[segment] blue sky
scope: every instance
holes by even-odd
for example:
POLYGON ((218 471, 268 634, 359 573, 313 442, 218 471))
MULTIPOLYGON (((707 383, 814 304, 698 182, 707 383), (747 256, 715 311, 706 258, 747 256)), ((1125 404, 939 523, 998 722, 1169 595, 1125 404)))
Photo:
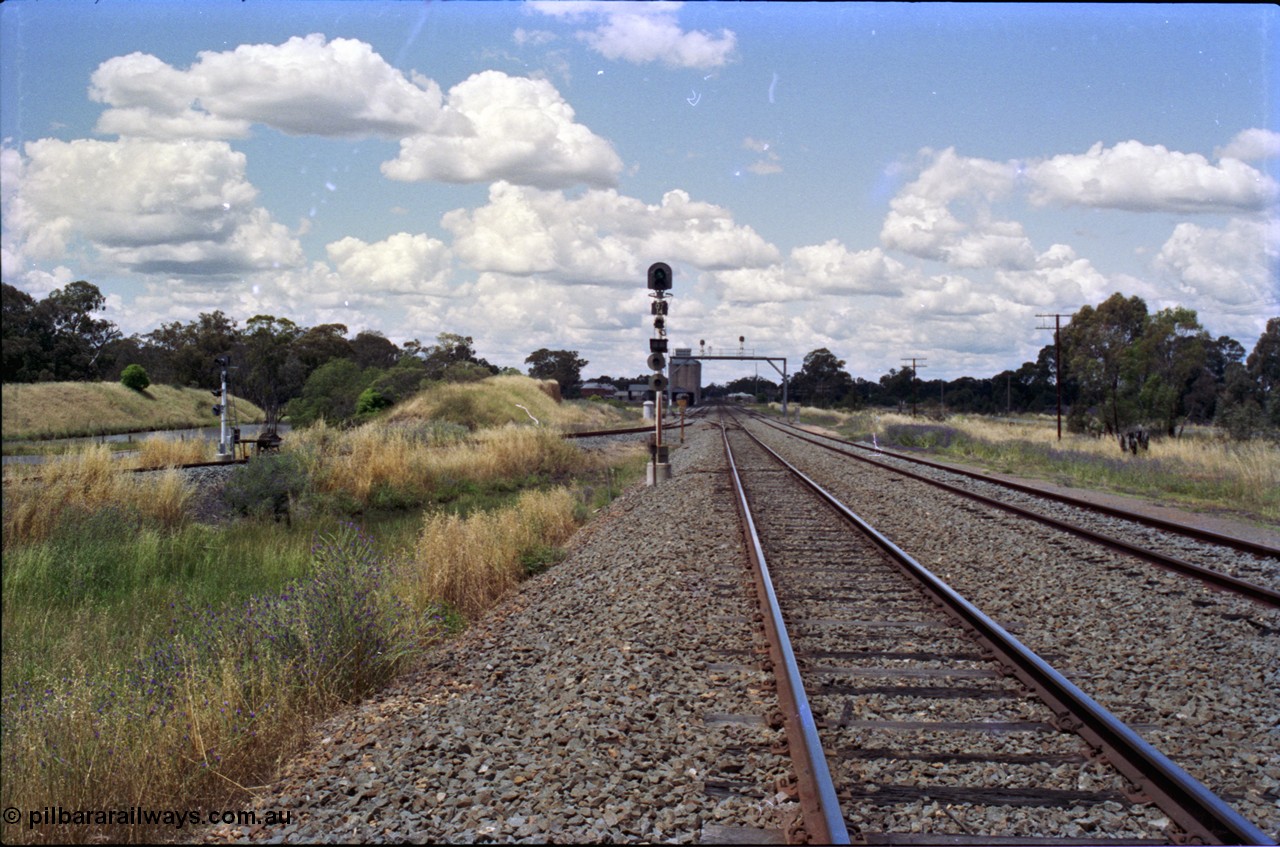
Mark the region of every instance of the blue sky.
MULTIPOLYGON (((471 335, 485 359, 517 367, 537 347, 574 349, 590 361, 585 375, 642 373, 650 329, 643 271, 656 260, 676 269, 669 331, 675 346, 738 347, 798 362, 817 346, 832 349, 856 376, 874 379, 910 356, 927 358, 930 377, 987 376, 1030 359, 1049 338, 1035 316, 1097 303, 1115 291, 1143 297, 1151 309, 1190 306, 1213 335, 1232 335, 1250 349, 1270 316, 1280 315, 1280 222, 1277 13, 1271 5, 313 2, 6 2, 0 6, 0 117, 4 280, 37 296, 81 278, 108 294, 107 316, 129 334, 218 309, 241 321, 260 313, 380 331, 399 343, 448 331, 471 335)), ((713 364, 704 373, 718 381, 753 372, 753 365, 713 364)))

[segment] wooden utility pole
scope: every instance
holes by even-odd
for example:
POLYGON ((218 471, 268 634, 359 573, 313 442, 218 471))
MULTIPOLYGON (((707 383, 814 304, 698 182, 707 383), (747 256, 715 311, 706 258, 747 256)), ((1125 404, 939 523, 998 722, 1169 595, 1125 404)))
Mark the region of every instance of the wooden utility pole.
POLYGON ((903 358, 902 361, 907 362, 911 362, 912 370, 912 417, 916 417, 917 391, 917 367, 927 367, 927 365, 919 365, 916 363, 926 361, 925 357, 912 357, 910 358, 903 358))
MULTIPOLYGON (((1070 318, 1072 314, 1054 314, 1037 314, 1036 316, 1042 318, 1054 317, 1054 322, 1055 356, 1055 383, 1057 398, 1057 440, 1062 441, 1062 387, 1061 370, 1060 321, 1062 317, 1070 318)), ((1037 329, 1046 330, 1051 328, 1047 326, 1042 326, 1037 329)))

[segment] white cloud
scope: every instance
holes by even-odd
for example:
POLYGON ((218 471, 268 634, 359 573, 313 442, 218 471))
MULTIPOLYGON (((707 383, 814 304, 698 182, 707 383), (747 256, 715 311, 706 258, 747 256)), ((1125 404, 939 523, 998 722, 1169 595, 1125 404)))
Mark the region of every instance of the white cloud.
POLYGON ((301 246, 263 209, 254 205, 258 191, 245 180, 245 158, 221 141, 171 143, 129 138, 115 142, 82 139, 69 142, 45 139, 29 143, 17 196, 10 201, 7 225, 22 234, 22 252, 30 258, 56 261, 66 255, 73 240, 82 238, 96 247, 99 254, 121 268, 147 273, 166 272, 198 275, 236 273, 301 263, 301 246))
POLYGON ((179 70, 148 54, 134 53, 104 61, 93 74, 90 97, 109 106, 95 128, 101 133, 160 139, 217 139, 246 137, 255 123, 290 134, 345 137, 378 135, 401 139, 400 156, 382 165, 385 176, 401 181, 491 182, 499 179, 546 188, 614 184, 623 164, 609 143, 574 120, 574 112, 551 83, 492 71, 479 72, 450 90, 447 102, 436 82, 414 72, 409 80, 362 41, 312 34, 279 44, 243 45, 227 52, 203 52, 189 70, 179 70))
POLYGON ((1190 223, 1179 223, 1154 260, 1155 267, 1167 273, 1176 281, 1181 292, 1191 301, 1188 305, 1207 304, 1234 312, 1250 312, 1256 316, 1275 314, 1280 301, 1280 220, 1257 221, 1235 218, 1222 229, 1203 227, 1190 223))
POLYGON ((1137 141, 1126 141, 1106 150, 1099 141, 1084 154, 1063 154, 1028 166, 1026 175, 1032 185, 1031 200, 1038 204, 1052 203, 1142 211, 1207 212, 1241 212, 1262 210, 1280 197, 1280 188, 1274 179, 1234 158, 1223 158, 1216 167, 1200 154, 1171 151, 1160 145, 1147 146, 1137 141))
POLYGON ((1035 253, 1019 222, 992 219, 991 203, 1010 194, 1015 186, 1016 165, 958 156, 952 147, 937 153, 926 149, 921 153, 930 160, 915 181, 904 187, 891 202, 880 236, 883 246, 923 258, 942 261, 959 268, 1027 268, 1034 263, 1035 253), (965 223, 952 212, 952 204, 963 204, 972 220, 965 223))
POLYGON ((228 52, 203 51, 191 69, 182 72, 147 54, 135 53, 102 62, 91 78, 90 98, 112 106, 100 117, 98 132, 157 137, 243 137, 252 123, 261 123, 294 135, 359 136, 374 134, 400 136, 439 129, 443 119, 440 89, 434 82, 418 77, 412 83, 363 42, 339 38, 329 42, 319 33, 277 44, 242 45, 228 52))
POLYGON ((680 189, 666 193, 660 205, 648 205, 610 190, 591 190, 572 200, 562 193, 515 186, 500 182, 491 187, 488 205, 472 210, 459 209, 445 215, 441 224, 454 235, 453 249, 456 256, 475 270, 521 276, 548 275, 567 282, 615 285, 637 284, 649 263, 658 259, 706 270, 762 266, 778 260, 778 251, 748 227, 736 224, 726 209, 692 200, 680 189))
POLYGON ((1089 260, 1078 256, 1071 246, 1059 243, 1052 246, 1036 258, 1034 267, 1014 270, 1000 269, 994 273, 993 282, 1001 295, 1011 301, 1032 305, 1042 309, 1074 309, 1084 305, 1093 305, 1105 299, 1112 292, 1112 282, 1094 267, 1089 260))
POLYGON ((1244 161, 1262 160, 1280 158, 1280 133, 1269 129, 1251 128, 1238 133, 1227 146, 1214 152, 1218 158, 1233 158, 1244 161))
POLYGON ((535 10, 552 16, 576 21, 586 19, 599 22, 595 29, 578 33, 578 38, 606 58, 640 64, 659 62, 675 67, 706 69, 722 67, 733 58, 736 47, 736 34, 724 28, 718 34, 682 30, 677 20, 680 3, 616 2, 538 2, 530 5, 535 10))
POLYGON ((798 247, 791 251, 791 263, 798 285, 811 291, 832 294, 873 294, 892 297, 898 296, 911 277, 906 267, 877 248, 860 251, 851 251, 833 238, 823 244, 798 247))
POLYGON ((402 139, 399 157, 381 166, 388 178, 405 181, 436 180, 458 183, 504 181, 547 188, 567 187, 579 183, 600 187, 614 184, 623 164, 609 143, 574 121, 574 111, 549 81, 509 76, 496 70, 476 74, 449 90, 446 112, 463 120, 468 130, 451 134, 421 134, 402 139))
POLYGON ((445 243, 424 234, 412 234, 401 232, 373 244, 349 236, 326 246, 326 252, 345 286, 354 291, 435 296, 450 296, 448 284, 451 267, 451 255, 445 243))

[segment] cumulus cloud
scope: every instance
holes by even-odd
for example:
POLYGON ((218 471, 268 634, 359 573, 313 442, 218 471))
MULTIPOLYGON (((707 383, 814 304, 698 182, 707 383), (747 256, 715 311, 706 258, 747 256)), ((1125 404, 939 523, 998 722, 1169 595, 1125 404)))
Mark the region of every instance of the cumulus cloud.
POLYGON ((1099 141, 1083 154, 1063 154, 1028 166, 1026 176, 1032 186, 1031 201, 1040 205, 1051 203, 1142 211, 1202 212, 1234 213, 1258 211, 1277 201, 1280 189, 1275 180, 1236 158, 1224 158, 1215 166, 1200 154, 1171 151, 1161 145, 1146 145, 1136 141, 1127 141, 1106 149, 1099 141))
POLYGON ((1069 245, 1057 243, 1038 256, 1033 267, 1021 269, 998 269, 993 276, 993 285, 1004 299, 1045 308, 1075 308, 1081 305, 1092 305, 1106 298, 1113 290, 1111 280, 1095 268, 1089 260, 1078 256, 1075 250, 1069 245))
POLYGON ((491 186, 488 205, 472 210, 459 209, 445 215, 441 224, 454 235, 453 250, 459 259, 477 271, 521 276, 550 275, 570 283, 634 285, 655 257, 705 270, 760 266, 776 261, 779 252, 750 228, 735 223, 726 209, 693 200, 682 190, 669 191, 658 205, 648 205, 610 189, 587 191, 579 198, 569 198, 560 192, 544 191, 499 182, 491 186))
POLYGON ((880 248, 852 252, 837 240, 833 239, 819 245, 802 246, 791 250, 793 274, 803 288, 820 293, 839 294, 874 294, 884 296, 898 296, 909 275, 908 269, 901 263, 885 254, 880 248))
POLYGON ((44 139, 27 144, 21 182, 9 207, 11 218, 5 224, 21 233, 24 253, 35 259, 58 260, 66 254, 73 239, 85 239, 117 267, 143 272, 167 272, 200 275, 234 273, 301 263, 301 247, 294 238, 263 209, 254 205, 258 191, 245 179, 245 157, 221 141, 161 142, 139 139, 115 141, 44 139))
POLYGON ((1258 128, 1251 128, 1242 131, 1225 147, 1215 151, 1218 158, 1233 158, 1246 161, 1280 158, 1280 132, 1258 128))
POLYGON ((1199 302, 1212 302, 1236 309, 1247 309, 1261 315, 1267 304, 1274 310, 1280 298, 1277 282, 1280 277, 1280 220, 1258 221, 1237 218, 1230 220, 1224 228, 1203 227, 1192 223, 1179 223, 1154 260, 1155 266, 1174 277, 1183 293, 1199 302))
POLYGON ((952 147, 938 153, 928 150, 922 151, 929 161, 915 181, 904 187, 892 201, 881 231, 881 242, 886 248, 899 250, 918 257, 945 262, 958 268, 1010 268, 1029 267, 1034 263, 1035 252, 1020 223, 994 219, 990 210, 993 202, 1008 195, 1014 189, 1017 170, 1014 164, 959 156, 952 147), (964 222, 952 211, 952 204, 964 204, 972 219, 964 222))
POLYGON ((401 139, 400 156, 381 167, 388 178, 404 181, 437 180, 460 183, 503 180, 548 188, 585 184, 596 186, 614 185, 623 165, 610 144, 574 120, 574 112, 551 83, 492 71, 480 72, 451 89, 447 100, 436 82, 415 72, 410 80, 362 41, 312 34, 279 44, 242 45, 228 52, 204 51, 189 69, 179 70, 150 55, 137 52, 104 61, 92 75, 90 97, 108 105, 95 130, 131 138, 178 139, 223 139, 247 137, 253 124, 262 124, 289 134, 340 137, 382 136, 401 139))
POLYGON ((349 236, 325 246, 327 255, 345 285, 353 290, 372 291, 380 293, 438 296, 449 296, 448 284, 451 261, 450 251, 443 242, 423 234, 412 234, 401 232, 373 244, 349 236))
POLYGON ((538 2, 530 5, 536 11, 571 21, 586 20, 597 25, 593 30, 579 32, 577 37, 605 58, 639 64, 658 62, 674 67, 705 69, 722 67, 732 59, 736 46, 736 34, 724 28, 718 34, 683 30, 677 20, 680 3, 616 2, 538 2))
POLYGON ((475 74, 450 90, 445 112, 459 119, 454 123, 465 126, 465 131, 443 134, 418 134, 402 139, 399 157, 381 166, 385 176, 402 181, 437 180, 456 183, 504 181, 547 188, 567 187, 579 183, 600 187, 614 184, 623 164, 610 144, 574 120, 574 110, 565 102, 555 87, 547 81, 511 76, 496 70, 475 74))
POLYGON ((278 44, 243 45, 226 52, 201 51, 189 71, 177 70, 151 55, 135 53, 106 60, 91 77, 90 97, 111 106, 99 120, 97 132, 158 137, 242 137, 252 123, 264 124, 293 135, 362 136, 373 134, 399 136, 438 129, 444 119, 439 86, 419 76, 412 83, 362 41, 339 38, 327 43, 323 35, 313 34, 278 44))

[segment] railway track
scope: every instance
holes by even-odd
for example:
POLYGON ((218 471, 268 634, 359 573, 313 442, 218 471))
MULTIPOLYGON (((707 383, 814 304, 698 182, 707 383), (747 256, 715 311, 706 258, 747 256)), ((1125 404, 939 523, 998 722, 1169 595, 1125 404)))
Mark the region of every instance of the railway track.
POLYGON ((760 418, 760 424, 849 460, 878 468, 1053 527, 1139 558, 1273 608, 1280 608, 1280 549, 1243 539, 1212 532, 997 479, 916 458, 876 450, 842 440, 822 437, 760 418), (910 469, 909 464, 925 470, 910 469))
POLYGON ((1206 843, 1271 843, 1264 834, 1162 755, 932 574, 848 512, 836 521, 833 503, 744 430, 730 424, 724 434, 749 548, 756 560, 763 615, 771 632, 771 655, 797 771, 807 837, 812 841, 894 844, 1037 843, 1170 843, 1171 829, 1181 840, 1206 843))

